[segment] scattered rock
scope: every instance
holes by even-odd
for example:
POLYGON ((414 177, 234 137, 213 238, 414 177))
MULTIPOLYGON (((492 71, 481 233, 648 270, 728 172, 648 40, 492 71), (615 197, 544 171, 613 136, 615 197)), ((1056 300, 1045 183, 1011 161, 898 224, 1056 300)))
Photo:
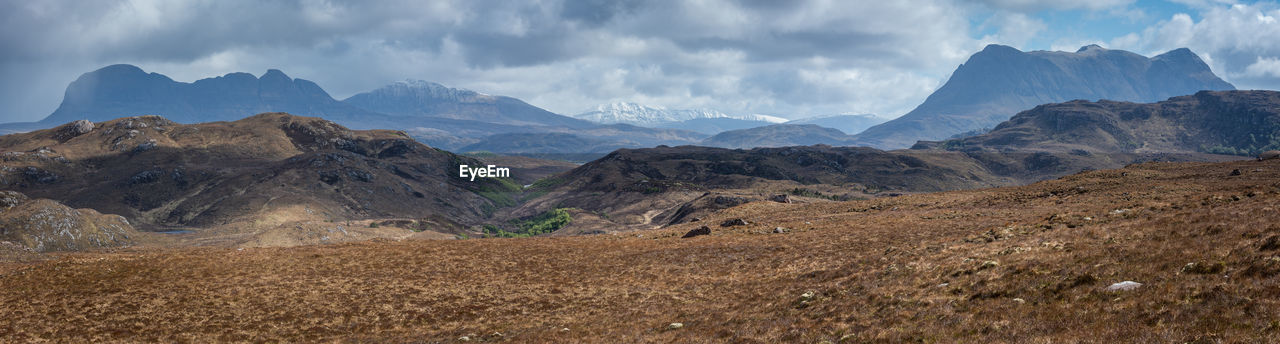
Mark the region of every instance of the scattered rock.
MULTIPOLYGON (((1269 251, 1273 250, 1280 249, 1280 235, 1273 235, 1263 240, 1259 248, 1259 251, 1269 251)), ((0 205, 3 205, 3 202, 0 202, 0 205)))
POLYGON ((57 131, 57 137, 61 140, 65 140, 79 136, 88 133, 94 129, 94 124, 90 121, 81 119, 66 124, 57 131))
POLYGON ((707 235, 711 234, 711 229, 707 226, 702 226, 698 228, 690 231, 681 237, 684 238, 690 238, 703 235, 707 235))
POLYGON ((780 194, 771 197, 770 200, 774 202, 783 203, 792 203, 792 202, 787 194, 780 194))
POLYGON ((1258 156, 1258 160, 1260 161, 1280 158, 1280 150, 1270 150, 1262 152, 1258 156))
POLYGON ((714 198, 713 202, 718 205, 722 205, 728 207, 732 207, 751 202, 746 198, 738 196, 727 196, 719 195, 714 198))
POLYGON ((25 202, 29 200, 27 196, 21 193, 13 191, 0 191, 0 210, 4 209, 8 209, 18 205, 25 202))
POLYGON ((739 218, 735 218, 737 219, 731 219, 723 221, 720 225, 722 227, 740 226, 750 224, 747 221, 739 218))
POLYGON ((153 139, 149 139, 144 142, 137 145, 132 151, 134 153, 140 153, 152 150, 156 148, 157 142, 153 139))
POLYGON ((129 181, 129 185, 143 184, 147 184, 158 181, 160 177, 164 172, 160 170, 146 170, 138 173, 132 176, 129 181))
POLYGON ((667 328, 669 330, 674 330, 683 328, 684 326, 683 324, 678 322, 674 322, 674 323, 669 324, 667 328))
POLYGON ((1019 298, 1013 298, 1012 301, 1019 304, 1024 304, 1027 302, 1023 299, 1019 298))
POLYGON ((1238 169, 1233 169, 1229 174, 1229 176, 1237 176, 1241 175, 1241 171, 1238 169))
POLYGON ((28 180, 34 181, 41 184, 47 184, 54 183, 60 180, 61 176, 49 171, 32 166, 28 166, 23 171, 23 176, 28 180))
POLYGON ((784 233, 788 233, 790 230, 788 228, 782 227, 776 227, 773 231, 773 233, 781 234, 784 233))
POLYGON ((1142 286, 1144 284, 1138 282, 1130 281, 1124 281, 1117 283, 1115 283, 1105 288, 1104 290, 1109 292, 1120 291, 1128 291, 1136 289, 1142 286))
POLYGON ((1202 274, 1215 274, 1223 272, 1225 269, 1225 265, 1221 262, 1213 264, 1207 264, 1192 262, 1187 264, 1181 269, 1181 273, 1202 274))

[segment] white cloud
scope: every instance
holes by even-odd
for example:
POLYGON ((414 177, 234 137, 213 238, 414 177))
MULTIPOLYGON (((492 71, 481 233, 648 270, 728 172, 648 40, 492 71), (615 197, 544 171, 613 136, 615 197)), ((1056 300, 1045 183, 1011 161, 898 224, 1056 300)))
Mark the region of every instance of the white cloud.
POLYGON ((1049 0, 979 0, 975 2, 982 3, 993 8, 998 9, 1022 12, 1036 12, 1049 9, 1064 10, 1080 9, 1093 11, 1123 7, 1133 4, 1136 0, 1079 0, 1071 1, 1049 0))
POLYGON ((1001 12, 992 16, 979 26, 979 30, 989 27, 997 28, 996 34, 985 36, 980 40, 986 43, 997 43, 1005 45, 1009 45, 1021 49, 1025 49, 1024 45, 1048 27, 1043 21, 1029 16, 1023 13, 1011 12, 1001 12))
POLYGON ((1256 62, 1245 68, 1243 75, 1251 77, 1266 78, 1280 78, 1280 59, 1272 57, 1268 58, 1259 57, 1256 62))
POLYGON ((1280 89, 1280 75, 1269 73, 1270 63, 1280 55, 1280 22, 1280 7, 1275 3, 1265 3, 1221 5, 1217 2, 1195 2, 1195 6, 1203 6, 1198 23, 1188 14, 1180 13, 1145 29, 1140 33, 1133 33, 1115 38, 1111 42, 1113 46, 1148 54, 1156 54, 1185 46, 1201 56, 1219 76, 1241 88, 1255 88, 1280 89))

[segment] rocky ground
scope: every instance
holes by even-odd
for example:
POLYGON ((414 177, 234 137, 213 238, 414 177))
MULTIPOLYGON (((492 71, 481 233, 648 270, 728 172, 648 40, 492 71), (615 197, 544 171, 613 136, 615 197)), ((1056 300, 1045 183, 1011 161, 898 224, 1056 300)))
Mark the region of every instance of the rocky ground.
POLYGON ((651 231, 586 236, 501 239, 381 241, 281 248, 120 249, 101 252, 48 254, 48 261, 0 263, 0 342, 164 341, 593 342, 996 342, 1268 342, 1280 334, 1280 160, 1219 163, 1148 163, 1117 170, 1090 171, 1027 186, 911 195, 862 201, 802 203, 754 202, 725 210, 701 220, 651 231), (705 225, 711 234, 680 238, 705 225))

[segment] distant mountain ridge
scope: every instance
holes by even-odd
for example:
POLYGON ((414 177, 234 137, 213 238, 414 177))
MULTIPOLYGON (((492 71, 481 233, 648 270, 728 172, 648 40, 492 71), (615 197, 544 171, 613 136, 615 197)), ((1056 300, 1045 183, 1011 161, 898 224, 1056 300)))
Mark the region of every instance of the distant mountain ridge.
POLYGON ((39 122, 48 126, 84 119, 96 122, 110 120, 121 117, 151 114, 164 114, 168 119, 181 123, 189 123, 236 120, 258 113, 273 111, 287 112, 308 116, 319 116, 335 120, 371 120, 380 116, 373 112, 339 102, 331 97, 315 83, 302 79, 294 79, 275 69, 270 69, 260 77, 245 73, 231 73, 218 77, 202 79, 191 83, 178 82, 158 73, 147 73, 135 66, 119 64, 105 67, 82 75, 68 86, 62 102, 53 113, 39 122))
POLYGON ((394 83, 371 91, 357 94, 345 99, 343 103, 372 111, 400 117, 432 117, 506 124, 507 125, 524 125, 588 127, 591 123, 550 112, 511 97, 489 95, 469 90, 447 87, 437 83, 418 80, 410 80, 394 83))
POLYGON ((758 114, 737 116, 726 114, 720 111, 705 109, 669 109, 658 106, 650 106, 627 102, 617 102, 615 103, 599 105, 596 109, 575 115, 574 117, 581 119, 603 124, 627 124, 645 127, 654 127, 672 124, 691 120, 724 118, 751 121, 778 123, 787 121, 778 117, 758 114))
MULTIPOLYGON (((575 135, 600 144, 594 147, 642 147, 660 144, 694 144, 708 135, 680 129, 655 129, 633 126, 602 125, 553 113, 514 98, 449 87, 426 81, 407 81, 395 83, 339 101, 334 99, 319 86, 307 80, 290 78, 279 70, 270 69, 259 78, 247 73, 233 73, 188 83, 175 81, 159 73, 148 73, 133 65, 111 65, 82 75, 69 85, 61 105, 49 116, 38 122, 0 124, 0 134, 44 129, 81 119, 97 122, 139 115, 158 115, 183 124, 238 120, 258 113, 283 112, 324 118, 354 129, 398 129, 431 146, 451 150, 488 143, 477 148, 497 152, 507 150, 502 136, 517 133, 535 135, 575 135)), ((537 139, 548 152, 571 151, 582 147, 550 139, 537 139)))
POLYGON ((987 151, 1036 151, 1092 153, 1202 153, 1244 155, 1255 155, 1263 151, 1280 149, 1280 91, 1202 91, 1193 95, 1176 97, 1160 102, 1147 104, 1109 101, 1075 101, 1042 105, 1018 114, 986 134, 939 142, 920 142, 913 149, 941 149, 970 152, 987 151))
POLYGON ((851 145, 852 137, 839 130, 820 126, 813 124, 775 124, 773 125, 723 132, 701 141, 700 146, 740 149, 797 146, 806 146, 820 144, 839 146, 851 145))
POLYGON ((837 129, 849 135, 855 135, 871 127, 888 121, 889 119, 883 118, 870 114, 843 114, 845 115, 822 116, 812 117, 793 120, 786 122, 786 124, 813 124, 825 127, 837 129))
POLYGON ((1186 48, 1176 49, 1151 58, 1120 50, 1109 50, 1095 45, 1085 46, 1074 53, 1051 51, 1023 52, 1009 46, 989 45, 956 69, 949 80, 912 111, 898 118, 870 128, 856 136, 857 143, 887 149, 908 147, 920 140, 940 140, 959 133, 994 126, 1020 112, 1041 104, 1054 103, 1078 99, 1152 102, 1205 90, 1235 90, 1234 86, 1218 78, 1198 56, 1186 48))

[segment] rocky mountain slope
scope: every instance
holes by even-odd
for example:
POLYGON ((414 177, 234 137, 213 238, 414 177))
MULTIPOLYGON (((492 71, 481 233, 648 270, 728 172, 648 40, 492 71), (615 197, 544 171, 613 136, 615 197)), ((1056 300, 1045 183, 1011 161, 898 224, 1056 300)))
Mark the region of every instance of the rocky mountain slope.
POLYGON ((398 218, 437 224, 428 230, 455 233, 487 216, 492 209, 511 202, 506 193, 520 190, 519 186, 505 179, 458 179, 458 165, 482 166, 479 160, 442 151, 415 142, 402 132, 385 130, 355 131, 318 118, 269 113, 231 122, 181 124, 156 116, 131 117, 102 122, 77 121, 51 129, 1 137, 0 189, 21 191, 31 196, 59 200, 71 206, 122 215, 141 230, 226 228, 226 235, 282 228, 302 230, 306 227, 339 234, 316 234, 315 239, 348 234, 351 220, 398 218))
POLYGON ((921 140, 941 140, 962 132, 993 127, 1019 112, 1039 105, 1080 99, 1094 101, 1102 99, 1119 101, 1152 102, 1205 90, 1234 90, 1233 86, 1218 78, 1196 54, 1185 48, 1173 50, 1151 58, 1120 50, 1109 50, 1094 45, 1083 47, 1074 53, 1042 51, 1023 52, 1007 46, 989 45, 956 69, 948 81, 915 109, 901 117, 870 128, 856 136, 859 144, 883 148, 906 148, 921 140))
POLYGON ((115 215, 103 214, 91 209, 73 209, 55 201, 47 199, 31 199, 22 193, 11 191, 0 191, 0 245, 16 245, 24 249, 36 252, 65 251, 74 251, 98 248, 128 246, 134 244, 134 239, 138 234, 125 218, 115 215))
POLYGON ((1255 155, 1263 151, 1280 148, 1280 91, 1202 91, 1193 95, 1176 97, 1150 104, 1107 101, 1077 101, 1042 105, 1020 113, 987 134, 940 142, 923 142, 916 147, 968 151, 1072 151, 1090 153, 1130 152, 1137 153, 1164 152, 1194 152, 1224 154, 1255 155))

